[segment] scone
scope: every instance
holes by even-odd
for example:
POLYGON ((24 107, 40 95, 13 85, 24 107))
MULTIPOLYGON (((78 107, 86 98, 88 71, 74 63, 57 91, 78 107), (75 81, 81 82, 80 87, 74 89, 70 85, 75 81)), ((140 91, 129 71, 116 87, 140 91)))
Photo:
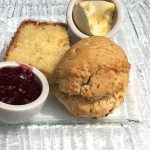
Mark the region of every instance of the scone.
POLYGON ((9 60, 14 61, 26 63, 31 65, 35 67, 44 73, 48 79, 50 83, 52 82, 53 78, 53 73, 58 63, 64 54, 70 47, 70 40, 67 27, 66 24, 60 23, 55 23, 41 22, 30 20, 26 20, 21 23, 10 43, 9 47, 8 47, 6 55, 4 59, 5 61, 9 60))
POLYGON ((91 117, 102 118, 108 115, 124 101, 125 92, 126 92, 129 81, 129 77, 130 65, 124 52, 123 49, 113 42, 105 37, 92 36, 82 40, 70 48, 66 53, 57 68, 56 67, 54 86, 54 94, 58 99, 73 115, 83 117, 91 117))

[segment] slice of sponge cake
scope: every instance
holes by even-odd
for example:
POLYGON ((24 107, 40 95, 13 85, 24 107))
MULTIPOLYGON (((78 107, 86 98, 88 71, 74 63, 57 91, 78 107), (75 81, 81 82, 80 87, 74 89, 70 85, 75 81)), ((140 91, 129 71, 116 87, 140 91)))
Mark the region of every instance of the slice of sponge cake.
POLYGON ((27 20, 22 22, 17 30, 17 31, 11 41, 6 53, 6 55, 4 59, 6 61, 8 60, 20 62, 29 64, 35 67, 44 73, 49 81, 49 83, 51 83, 53 79, 53 72, 58 63, 63 56, 66 51, 70 48, 70 41, 67 27, 65 24, 61 23, 54 23, 40 22, 31 20, 27 20))

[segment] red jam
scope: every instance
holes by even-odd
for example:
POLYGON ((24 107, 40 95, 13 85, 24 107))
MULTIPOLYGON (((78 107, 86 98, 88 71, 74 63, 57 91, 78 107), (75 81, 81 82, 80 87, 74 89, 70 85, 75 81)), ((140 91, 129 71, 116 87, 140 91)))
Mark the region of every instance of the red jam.
POLYGON ((20 67, 6 67, 0 68, 0 101, 8 104, 15 105, 22 105, 30 103, 37 99, 40 95, 42 90, 42 88, 41 84, 39 80, 32 71, 32 69, 28 67, 22 66, 18 66, 20 67))

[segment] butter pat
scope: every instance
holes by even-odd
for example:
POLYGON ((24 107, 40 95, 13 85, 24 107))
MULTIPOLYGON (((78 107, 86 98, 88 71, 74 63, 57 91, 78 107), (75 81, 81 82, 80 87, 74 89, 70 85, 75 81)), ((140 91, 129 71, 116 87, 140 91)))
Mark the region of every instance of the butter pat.
POLYGON ((76 5, 74 7, 73 14, 73 18, 76 25, 80 31, 86 34, 91 35, 102 36, 106 34, 112 27, 113 19, 113 15, 115 10, 115 6, 113 3, 105 1, 83 1, 76 3, 76 5))

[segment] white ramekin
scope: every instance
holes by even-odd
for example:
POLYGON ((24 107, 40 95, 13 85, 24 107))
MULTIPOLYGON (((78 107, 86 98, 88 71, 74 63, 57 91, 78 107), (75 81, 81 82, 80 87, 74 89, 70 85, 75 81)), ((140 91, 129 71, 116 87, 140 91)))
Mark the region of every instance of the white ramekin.
MULTIPOLYGON (((28 104, 22 105, 12 105, 1 102, 0 103, 0 120, 3 122, 11 124, 18 123, 20 123, 25 122, 29 120, 39 112, 43 106, 48 96, 49 91, 49 87, 48 82, 46 78, 40 71, 33 67, 25 64, 22 64, 31 67, 32 67, 32 71, 37 77, 40 81, 42 86, 42 90, 41 94, 37 99, 32 102, 28 104)), ((19 66, 19 64, 15 62, 5 61, 7 62, 0 62, 0 68, 7 67, 12 67, 19 66)))
MULTIPOLYGON (((123 19, 123 10, 121 5, 121 1, 119 0, 107 0, 113 2, 115 4, 116 8, 116 13, 115 17, 116 16, 114 24, 112 28, 105 36, 109 38, 110 38, 116 34, 119 30, 121 26, 123 19)), ((82 38, 86 38, 90 36, 88 35, 87 35, 80 31, 76 26, 73 20, 73 16, 72 14, 74 7, 74 6, 78 0, 70 0, 70 2, 67 9, 67 20, 70 30, 78 37, 82 39, 82 38)))

